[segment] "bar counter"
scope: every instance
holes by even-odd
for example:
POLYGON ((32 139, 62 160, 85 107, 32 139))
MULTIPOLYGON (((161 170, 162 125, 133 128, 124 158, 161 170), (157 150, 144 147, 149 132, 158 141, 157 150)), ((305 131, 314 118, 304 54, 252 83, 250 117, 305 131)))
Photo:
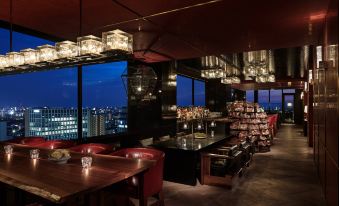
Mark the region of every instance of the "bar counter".
POLYGON ((203 139, 193 138, 189 135, 178 138, 173 138, 169 140, 156 143, 151 146, 154 147, 165 152, 164 178, 165 180, 193 186, 197 184, 197 179, 200 179, 200 152, 215 146, 216 145, 221 143, 229 138, 229 136, 221 135, 217 135, 214 137, 207 136, 207 137, 203 139))

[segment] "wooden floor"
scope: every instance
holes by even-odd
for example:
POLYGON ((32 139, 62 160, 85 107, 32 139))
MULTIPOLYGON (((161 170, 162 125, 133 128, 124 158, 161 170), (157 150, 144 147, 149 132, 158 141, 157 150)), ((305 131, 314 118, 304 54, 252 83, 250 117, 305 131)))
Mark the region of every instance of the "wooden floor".
POLYGON ((271 152, 258 154, 255 154, 253 163, 246 174, 235 188, 231 190, 215 187, 198 185, 193 187, 169 182, 164 183, 165 206, 222 206, 226 205, 233 206, 321 206, 325 205, 313 162, 312 149, 307 147, 307 140, 302 134, 302 129, 292 125, 282 125, 275 140, 275 145, 271 147, 271 152))

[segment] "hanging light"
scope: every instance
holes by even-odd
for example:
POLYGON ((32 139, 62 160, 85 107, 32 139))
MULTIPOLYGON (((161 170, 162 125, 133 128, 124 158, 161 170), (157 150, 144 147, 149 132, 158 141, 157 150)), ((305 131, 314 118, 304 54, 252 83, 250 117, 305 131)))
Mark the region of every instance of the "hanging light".
POLYGON ((24 64, 36 64, 34 63, 38 62, 38 52, 36 50, 28 48, 29 49, 25 49, 20 51, 22 54, 24 58, 24 64))
POLYGON ((43 46, 38 46, 37 48, 39 61, 42 62, 48 62, 57 59, 57 53, 54 46, 48 45, 41 45, 43 46))
POLYGON ((0 69, 2 69, 6 67, 8 67, 8 58, 6 56, 2 55, 0 55, 0 69))
POLYGON ((0 69, 2 70, 7 67, 12 67, 10 71, 16 71, 13 69, 26 69, 29 64, 31 68, 35 63, 50 62, 53 64, 40 64, 39 66, 63 67, 65 63, 71 62, 63 59, 72 58, 71 63, 74 65, 83 63, 88 60, 93 60, 92 55, 96 58, 99 57, 104 59, 111 56, 112 51, 119 50, 125 51, 129 53, 133 53, 133 36, 120 30, 115 30, 113 31, 103 33, 103 39, 105 46, 105 52, 103 52, 103 43, 100 38, 90 35, 77 38, 77 43, 69 41, 65 41, 56 43, 55 47, 51 45, 46 45, 38 46, 36 50, 32 49, 25 49, 18 52, 9 52, 4 56, 0 55, 0 69), (82 55, 86 58, 81 58, 82 55))
POLYGON ((132 35, 122 31, 118 29, 111 31, 102 33, 102 39, 104 46, 104 50, 106 51, 117 50, 121 50, 129 53, 133 53, 133 37, 132 35))
POLYGON ((55 47, 57 52, 57 56, 60 58, 70 58, 78 56, 78 51, 79 51, 78 47, 76 43, 71 41, 62 41, 64 42, 59 42, 55 44, 55 47))
POLYGON ((18 52, 11 52, 7 53, 8 66, 11 67, 19 66, 20 65, 24 64, 24 58, 22 54, 18 52))
POLYGON ((267 82, 275 82, 275 75, 271 74, 267 76, 267 82))
POLYGON ((256 82, 260 83, 264 83, 267 82, 267 77, 262 75, 261 76, 257 76, 256 78, 256 82))
POLYGON ((222 78, 224 75, 223 66, 224 68, 224 63, 222 60, 215 56, 206 56, 201 58, 201 62, 202 68, 201 73, 201 77, 208 79, 213 79, 222 78))
POLYGON ((80 53, 80 55, 88 55, 95 54, 93 55, 99 54, 102 52, 103 48, 102 44, 101 39, 97 37, 92 35, 88 35, 88 36, 79 37, 77 38, 77 42, 79 47, 80 53))

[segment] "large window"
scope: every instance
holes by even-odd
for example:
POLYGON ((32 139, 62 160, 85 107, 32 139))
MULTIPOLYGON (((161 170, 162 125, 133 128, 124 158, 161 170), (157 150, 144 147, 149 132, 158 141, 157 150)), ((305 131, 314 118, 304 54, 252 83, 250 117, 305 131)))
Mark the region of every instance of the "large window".
POLYGON ((194 105, 197 106, 205 106, 205 82, 197 80, 194 80, 194 105))
POLYGON ((270 92, 270 104, 269 104, 271 112, 272 111, 280 111, 282 108, 282 90, 275 90, 271 89, 270 92))
POLYGON ((193 105, 192 98, 192 79, 190 78, 179 75, 177 75, 177 105, 180 106, 191 106, 193 105))
POLYGON ((258 101, 259 105, 265 109, 266 110, 270 109, 269 108, 269 90, 258 90, 258 101))
POLYGON ((246 101, 249 102, 254 102, 254 90, 247 90, 246 93, 246 101))
POLYGON ((83 116, 89 120, 83 124, 87 137, 119 133, 127 131, 127 107, 128 97, 122 81, 121 75, 127 71, 127 62, 123 61, 124 62, 119 62, 87 66, 83 67, 83 101, 84 111, 83 116))
POLYGON ((191 105, 198 106, 205 106, 205 82, 200 80, 195 80, 191 78, 179 75, 177 75, 177 105, 182 107, 193 106, 191 105))
MULTIPOLYGON (((66 68, 62 69, 4 76, 0 76, 0 128, 1 140, 10 139, 17 136, 42 136, 48 139, 74 139, 78 138, 77 127, 78 122, 77 113, 77 68, 66 68)), ((105 134, 109 134, 127 131, 127 95, 121 78, 121 74, 126 71, 127 62, 112 63, 88 66, 83 66, 83 137, 87 137, 105 134)), ((40 45, 47 44, 54 45, 54 42, 13 31, 13 51, 18 51, 28 48, 35 48, 40 45)), ((9 52, 9 31, 5 29, 0 29, 0 56, 9 52)))

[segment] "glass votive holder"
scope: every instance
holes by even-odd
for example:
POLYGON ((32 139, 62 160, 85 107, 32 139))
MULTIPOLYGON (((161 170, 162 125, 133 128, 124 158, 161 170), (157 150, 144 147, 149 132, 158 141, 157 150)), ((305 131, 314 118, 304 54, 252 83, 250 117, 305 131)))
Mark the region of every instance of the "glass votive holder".
POLYGON ((118 29, 115 30, 107 32, 103 32, 102 36, 102 40, 105 48, 105 51, 116 50, 121 50, 125 51, 129 53, 133 53, 133 35, 127 33, 118 29))
POLYGON ((10 52, 6 54, 8 55, 7 56, 8 66, 18 66, 24 64, 24 58, 22 54, 18 52, 10 52))
POLYGON ((55 44, 56 52, 57 50, 57 56, 60 58, 69 58, 73 57, 78 56, 78 46, 75 42, 69 41, 62 41, 64 42, 59 42, 55 44))
POLYGON ((31 149, 30 152, 30 158, 33 159, 38 159, 39 157, 39 149, 31 149))
POLYGON ((50 45, 44 45, 36 47, 38 48, 38 57, 40 62, 46 62, 54 60, 57 58, 57 54, 54 46, 50 45))
POLYGON ((11 145, 5 145, 4 148, 5 154, 8 154, 9 155, 13 153, 13 146, 11 145))
POLYGON ((81 159, 82 167, 86 169, 90 168, 92 164, 92 157, 85 156, 87 157, 82 157, 81 159))
POLYGON ((8 67, 8 60, 7 56, 1 55, 0 56, 0 69, 3 68, 8 67))
POLYGON ((77 38, 77 42, 79 49, 79 51, 80 55, 95 54, 99 54, 102 52, 103 48, 102 44, 101 39, 97 37, 92 35, 88 35, 88 36, 79 37, 77 38))
POLYGON ((28 49, 21 50, 21 52, 24 58, 24 64, 36 64, 34 63, 38 62, 38 54, 36 50, 28 48, 28 49))

